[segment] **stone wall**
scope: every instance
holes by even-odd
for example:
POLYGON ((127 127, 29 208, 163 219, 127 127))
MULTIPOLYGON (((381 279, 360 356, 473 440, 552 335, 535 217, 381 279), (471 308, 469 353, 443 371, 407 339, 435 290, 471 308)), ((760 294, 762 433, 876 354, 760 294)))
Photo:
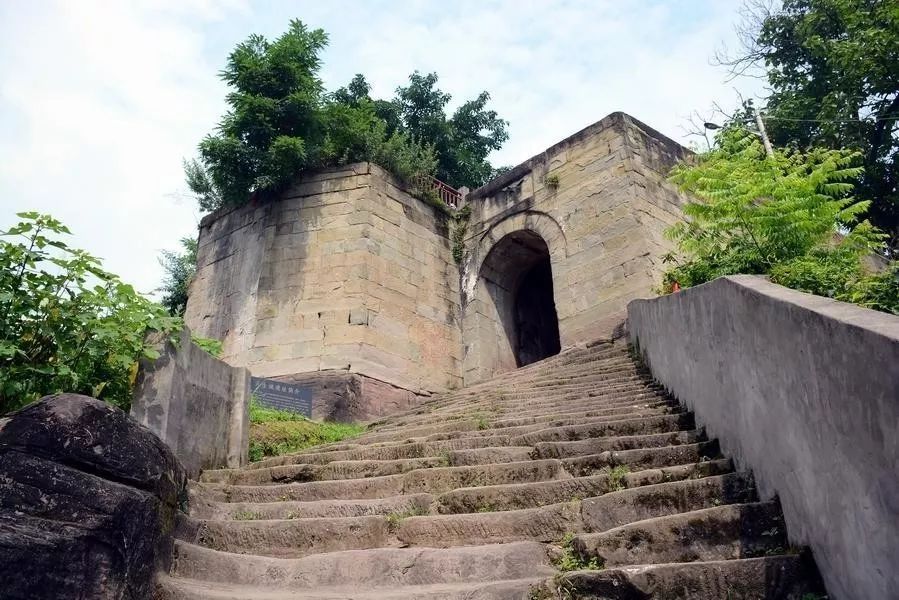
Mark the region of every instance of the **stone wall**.
POLYGON ((177 346, 163 338, 157 338, 156 345, 160 355, 159 359, 141 361, 132 402, 131 416, 159 436, 172 450, 184 466, 189 476, 195 479, 202 470, 226 467, 236 468, 245 464, 248 457, 249 431, 249 372, 245 369, 232 367, 207 353, 191 341, 190 330, 184 328, 177 346))
POLYGON ((625 318, 627 302, 635 298, 652 296, 661 279, 661 258, 672 247, 661 235, 664 228, 678 219, 683 198, 665 179, 670 168, 689 151, 626 114, 615 113, 550 148, 469 195, 473 215, 466 244, 467 256, 462 280, 463 336, 465 342, 464 383, 468 384, 516 366, 503 326, 506 299, 492 289, 493 274, 484 275, 489 254, 505 236, 524 230, 535 232, 545 241, 550 257, 561 347, 614 335, 625 318))
POLYGON ((810 546, 833 599, 862 600, 893 597, 899 586, 895 557, 899 555, 899 444, 899 318, 839 302, 790 290, 753 276, 728 277, 658 299, 633 301, 629 306, 629 333, 656 378, 695 412, 697 421, 721 442, 724 453, 733 455, 739 467, 753 469, 763 499, 779 495, 789 532, 795 543, 810 546))
MULTIPOLYGON (((368 388, 396 389, 398 400, 390 394, 372 395, 356 418, 376 417, 417 395, 454 387, 461 383, 458 272, 452 258, 446 215, 403 191, 393 177, 375 165, 361 163, 303 178, 278 200, 214 213, 203 219, 200 226, 197 275, 193 281, 185 319, 199 335, 224 341, 224 359, 234 365, 247 367, 255 376, 284 378, 320 372, 342 375, 344 386, 355 386, 362 377, 372 380, 368 388)), ((342 408, 321 406, 321 416, 335 416, 342 408)))

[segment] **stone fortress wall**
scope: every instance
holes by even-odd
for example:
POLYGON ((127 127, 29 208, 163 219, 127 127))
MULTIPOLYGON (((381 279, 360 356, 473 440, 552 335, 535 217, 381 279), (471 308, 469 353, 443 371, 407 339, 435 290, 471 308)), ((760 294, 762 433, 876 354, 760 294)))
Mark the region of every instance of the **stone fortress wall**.
POLYGON ((682 199, 663 177, 687 150, 624 113, 613 113, 468 195, 472 213, 465 241, 465 259, 458 267, 452 258, 451 218, 405 191, 394 177, 375 165, 360 163, 304 177, 276 201, 220 210, 205 217, 200 225, 197 275, 192 284, 185 319, 195 334, 224 340, 224 360, 235 366, 247 367, 253 375, 295 381, 315 388, 314 418, 369 419, 413 405, 421 395, 466 385, 513 368, 547 348, 524 348, 531 333, 520 329, 521 311, 554 303, 559 325, 555 343, 564 347, 613 335, 624 319, 628 300, 650 296, 659 282, 660 258, 670 248, 660 232, 677 218, 682 199), (521 303, 518 290, 541 285, 543 277, 552 294, 521 303))
POLYGON ((401 190, 394 178, 375 165, 363 163, 316 174, 295 185, 278 201, 213 213, 201 221, 197 273, 192 284, 185 320, 196 334, 224 340, 224 359, 232 365, 248 367, 255 376, 283 378, 310 384, 328 401, 312 408, 314 417, 342 417, 349 413, 370 417, 404 408, 415 401, 416 395, 461 385, 461 333, 457 324, 459 312, 458 272, 452 258, 446 215, 401 190))
POLYGON ((662 256, 672 248, 661 232, 679 218, 683 197, 665 179, 670 168, 690 152, 627 114, 617 112, 567 138, 469 195, 473 217, 467 244, 469 251, 463 274, 463 339, 466 345, 464 368, 466 385, 517 366, 507 326, 507 294, 496 291, 499 277, 491 271, 505 271, 516 258, 507 256, 496 266, 490 258, 505 237, 521 230, 533 230, 544 240, 551 258, 553 288, 561 347, 612 336, 625 319, 628 301, 651 295, 660 282, 662 256))

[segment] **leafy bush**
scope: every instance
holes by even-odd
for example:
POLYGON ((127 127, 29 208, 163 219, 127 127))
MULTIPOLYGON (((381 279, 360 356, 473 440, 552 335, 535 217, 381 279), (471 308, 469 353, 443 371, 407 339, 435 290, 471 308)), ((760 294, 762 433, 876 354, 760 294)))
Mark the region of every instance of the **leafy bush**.
POLYGON ((861 264, 864 257, 882 250, 884 235, 866 221, 856 222, 870 203, 852 198, 853 182, 861 173, 856 152, 813 149, 805 153, 792 150, 777 150, 770 158, 752 133, 734 126, 719 134, 717 147, 691 163, 677 166, 670 179, 696 199, 683 206, 688 219, 671 227, 665 234, 677 243, 682 260, 670 254, 664 260, 677 263, 664 274, 663 291, 670 292, 674 286, 691 287, 730 274, 770 274, 775 282, 809 292, 888 311, 899 303, 894 275, 869 273, 861 264))
POLYGON ((103 399, 126 410, 130 407, 131 387, 137 372, 137 362, 140 357, 155 358, 157 353, 144 342, 148 330, 175 332, 181 329, 181 319, 170 316, 164 308, 139 294, 132 287, 102 268, 100 260, 84 251, 69 247, 61 238, 71 232, 62 223, 50 216, 31 212, 17 213, 21 221, 0 235, 0 413, 16 409, 44 395, 63 391, 81 393, 103 399))

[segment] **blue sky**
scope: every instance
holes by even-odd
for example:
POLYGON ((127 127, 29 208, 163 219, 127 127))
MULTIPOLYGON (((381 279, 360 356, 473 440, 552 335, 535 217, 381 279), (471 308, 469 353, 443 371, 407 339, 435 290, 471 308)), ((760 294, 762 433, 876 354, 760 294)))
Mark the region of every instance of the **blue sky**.
POLYGON ((495 164, 516 164, 613 111, 622 110, 686 144, 683 126, 692 110, 707 110, 714 101, 733 105, 737 88, 748 97, 761 92, 758 80, 726 81, 726 72, 708 62, 717 47, 735 45, 733 30, 741 0, 429 1, 265 1, 231 0, 79 1, 0 0, 0 227, 8 225, 19 210, 41 210, 62 219, 73 231, 75 244, 103 257, 107 267, 144 291, 154 290, 162 274, 156 259, 161 249, 176 249, 179 237, 195 235, 199 214, 183 183, 181 159, 193 156, 197 142, 214 127, 223 110, 226 89, 216 77, 232 47, 251 33, 277 36, 294 17, 330 33, 322 75, 329 90, 344 84, 361 71, 373 85, 375 96, 389 97, 413 70, 439 73, 442 87, 459 103, 485 89, 492 93, 492 106, 509 122, 510 142, 492 158, 495 164))

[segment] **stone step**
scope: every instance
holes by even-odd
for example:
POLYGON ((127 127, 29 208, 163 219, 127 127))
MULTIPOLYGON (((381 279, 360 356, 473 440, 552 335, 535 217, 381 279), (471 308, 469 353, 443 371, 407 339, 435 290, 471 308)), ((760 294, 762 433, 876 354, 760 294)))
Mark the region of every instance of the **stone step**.
MULTIPOLYGON (((541 593, 547 594, 556 589, 564 590, 568 597, 583 600, 646 600, 651 598, 669 600, 801 600, 808 594, 813 598, 825 597, 813 566, 803 557, 792 555, 718 561, 633 566, 592 571, 576 571, 567 573, 545 585, 541 593)), ((536 597, 553 598, 551 594, 536 597)))
POLYGON ((511 437, 509 444, 518 446, 535 445, 541 442, 566 441, 572 441, 590 438, 618 436, 641 435, 656 433, 665 433, 693 429, 695 425, 693 413, 682 413, 678 414, 646 417, 581 425, 548 428, 517 436, 511 437))
POLYGON ((600 533, 582 534, 573 539, 573 548, 585 563, 595 558, 604 568, 634 564, 728 560, 782 554, 788 549, 786 530, 779 504, 775 502, 724 505, 690 512, 639 521, 600 533))
POLYGON ((225 469, 206 471, 201 476, 200 481, 207 483, 222 483, 238 485, 258 485, 297 482, 341 480, 376 477, 399 474, 419 469, 449 466, 449 456, 434 456, 418 458, 387 460, 367 460, 333 461, 324 465, 298 464, 248 470, 234 469, 225 469))
MULTIPOLYGON (((653 416, 661 416, 667 414, 683 414, 686 410, 679 407, 671 410, 644 409, 636 409, 619 415, 604 415, 589 417, 561 417, 531 424, 495 428, 489 420, 485 418, 482 423, 482 427, 475 430, 456 430, 433 433, 421 438, 411 438, 417 441, 428 442, 477 437, 487 437, 499 435, 522 435, 552 427, 559 427, 635 419, 653 416)), ((409 438, 402 436, 391 436, 397 440, 404 440, 409 438)))
POLYGON ((652 409, 661 411, 681 408, 678 404, 668 400, 656 400, 649 402, 635 402, 609 408, 590 408, 586 409, 531 416, 519 416, 499 418, 490 421, 490 426, 497 429, 525 425, 550 422, 560 419, 576 419, 582 417, 588 418, 592 417, 622 415, 635 411, 652 409))
POLYGON ((583 519, 590 532, 602 532, 634 522, 728 504, 755 502, 757 498, 752 477, 745 473, 730 473, 706 478, 669 482, 627 489, 584 500, 582 504, 583 519))
POLYGON ((311 589, 303 591, 291 590, 260 589, 256 586, 245 586, 224 584, 162 576, 158 582, 153 600, 372 600, 528 600, 532 591, 542 586, 543 578, 532 578, 508 581, 492 581, 476 583, 458 583, 360 589, 354 586, 343 586, 311 589))
POLYGON ((502 543, 524 540, 549 542, 562 539, 567 533, 598 532, 648 518, 696 510, 726 503, 743 503, 755 500, 751 479, 739 474, 732 473, 690 480, 643 486, 584 499, 551 504, 535 508, 508 511, 409 517, 400 523, 396 535, 401 542, 413 545, 427 545, 446 546, 491 543, 502 543), (627 494, 628 503, 621 502, 627 494))
POLYGON ((689 430, 655 434, 594 438, 565 442, 541 442, 534 445, 531 457, 536 458, 565 458, 596 454, 608 451, 628 450, 698 443, 704 441, 706 437, 703 430, 689 430))
POLYGON ((278 519, 349 517, 398 514, 427 514, 434 500, 434 496, 427 494, 409 494, 370 499, 348 500, 324 500, 304 502, 290 501, 258 502, 217 502, 203 501, 199 498, 191 498, 191 516, 202 519, 235 520, 255 520, 278 519))
MULTIPOLYGON (((387 460, 408 460, 403 458, 389 458, 405 454, 425 458, 447 459, 451 466, 479 465, 549 458, 566 458, 600 453, 612 450, 624 450, 696 443, 705 439, 702 431, 695 430, 656 434, 594 438, 571 442, 544 442, 531 446, 504 446, 454 450, 449 449, 443 442, 423 444, 419 443, 387 447, 360 447, 349 450, 321 453, 297 454, 262 462, 258 467, 244 468, 243 472, 292 464, 328 464, 328 459, 387 460), (294 463, 288 461, 310 461, 294 463)), ((709 447, 709 456, 714 456, 718 453, 709 447)))
POLYGON ((184 518, 176 530, 176 539, 220 551, 273 557, 296 558, 319 553, 361 549, 382 548, 393 543, 391 522, 384 516, 363 516, 359 517, 294 519, 288 520, 219 520, 184 518))
POLYGON ((538 417, 511 419, 498 418, 491 415, 472 413, 472 420, 460 421, 465 426, 453 427, 437 424, 373 434, 354 440, 361 445, 378 444, 412 439, 425 442, 466 437, 482 437, 500 434, 505 435, 517 435, 547 427, 616 420, 645 416, 678 413, 686 410, 679 406, 628 403, 623 406, 610 409, 591 409, 560 412, 556 416, 543 414, 538 417), (605 411, 598 414, 589 414, 599 410, 605 411), (524 421, 515 424, 515 420, 524 421))
POLYGON ((381 548, 373 550, 354 550, 317 554, 297 559, 275 558, 223 552, 179 541, 176 545, 175 558, 172 574, 181 577, 227 584, 249 585, 299 591, 315 587, 342 586, 373 588, 444 583, 468 583, 529 578, 548 577, 554 573, 543 545, 533 542, 449 548, 381 548))
MULTIPOLYGON (((400 427, 386 428, 390 431, 396 431, 406 427, 415 427, 435 424, 460 419, 467 419, 478 414, 495 417, 510 416, 541 416, 555 412, 568 412, 580 409, 585 410, 619 406, 629 403, 648 402, 668 399, 668 395, 659 390, 646 389, 643 385, 636 384, 592 394, 586 391, 552 397, 508 399, 502 402, 488 399, 469 403, 456 403, 418 415, 400 427)), ((375 431, 382 431, 379 426, 375 431)))
POLYGON ((369 478, 266 485, 195 484, 198 497, 206 501, 237 502, 307 501, 337 499, 368 499, 414 493, 442 493, 455 488, 553 479, 572 477, 565 471, 563 462, 555 459, 496 464, 455 467, 446 467, 411 471, 403 474, 369 478))
POLYGON ((395 532, 401 543, 415 546, 422 545, 444 547, 480 544, 504 543, 528 540, 549 542, 561 539, 568 533, 577 533, 584 530, 579 501, 571 501, 534 508, 508 511, 441 515, 437 516, 415 516, 402 520, 395 532))
POLYGON ((648 469, 626 474, 611 476, 608 472, 599 474, 566 479, 527 483, 521 483, 456 489, 436 497, 434 510, 442 514, 452 514, 517 510, 597 496, 619 489, 698 477, 704 477, 726 473, 732 470, 729 460, 718 460, 691 464, 674 466, 657 469, 648 469))

